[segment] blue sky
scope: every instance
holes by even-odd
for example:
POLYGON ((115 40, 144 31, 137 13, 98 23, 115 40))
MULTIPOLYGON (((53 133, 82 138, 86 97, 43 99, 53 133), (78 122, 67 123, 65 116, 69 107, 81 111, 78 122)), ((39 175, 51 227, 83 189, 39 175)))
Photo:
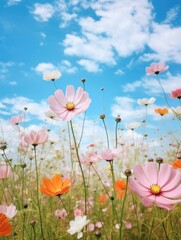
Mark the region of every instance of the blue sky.
MULTIPOLYGON (((0 0, 0 71, 1 75, 0 82, 0 118, 2 122, 21 112, 26 105, 29 109, 29 124, 39 120, 44 121, 44 113, 48 108, 46 104, 47 99, 55 90, 53 84, 42 79, 42 73, 48 70, 59 69, 63 76, 55 82, 59 88, 65 90, 66 86, 72 84, 76 87, 81 86, 81 79, 86 78, 86 89, 90 95, 92 102, 87 114, 88 119, 99 121, 99 115, 103 113, 102 104, 103 103, 107 121, 111 129, 114 123, 113 118, 120 114, 123 126, 133 121, 141 121, 144 117, 145 109, 137 104, 137 99, 155 97, 156 101, 148 112, 150 132, 160 126, 159 116, 155 116, 154 108, 166 106, 165 100, 155 77, 147 77, 144 68, 154 62, 164 61, 169 67, 168 71, 159 75, 171 106, 178 107, 178 100, 168 98, 170 91, 181 86, 181 46, 180 42, 181 30, 181 8, 179 0, 158 1, 138 0, 69 0, 42 1, 20 0, 0 0), (104 87, 104 92, 99 91, 104 87)), ((173 127, 168 116, 168 122, 169 130, 180 130, 180 125, 174 122, 173 127)))

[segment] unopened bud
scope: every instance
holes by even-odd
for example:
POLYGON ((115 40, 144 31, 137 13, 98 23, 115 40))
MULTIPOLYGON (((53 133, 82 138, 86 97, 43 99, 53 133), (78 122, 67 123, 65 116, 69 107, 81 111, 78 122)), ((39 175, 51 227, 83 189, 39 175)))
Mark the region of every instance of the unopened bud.
POLYGON ((105 114, 101 114, 100 117, 100 119, 104 119, 105 118, 105 114))
POLYGON ((124 173, 127 177, 131 176, 131 174, 132 174, 130 169, 126 169, 124 173))
POLYGON ((163 163, 163 159, 161 157, 157 157, 159 158, 156 158, 156 162, 160 164, 163 163))

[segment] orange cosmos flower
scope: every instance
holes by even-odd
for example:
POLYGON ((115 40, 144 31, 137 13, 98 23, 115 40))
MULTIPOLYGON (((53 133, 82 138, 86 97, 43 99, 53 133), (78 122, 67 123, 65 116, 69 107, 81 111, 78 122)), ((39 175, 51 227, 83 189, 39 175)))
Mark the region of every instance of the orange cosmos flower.
POLYGON ((162 116, 166 115, 167 113, 168 115, 168 109, 164 107, 165 108, 157 108, 156 107, 155 112, 161 115, 162 116))
POLYGON ((70 179, 63 179, 60 174, 54 176, 50 179, 47 178, 43 178, 43 183, 44 184, 40 185, 40 191, 45 194, 49 196, 58 196, 62 195, 66 193, 70 190, 70 179))
POLYGON ((124 197, 126 188, 127 188, 127 185, 125 180, 119 180, 115 181, 114 187, 116 192, 117 192, 117 198, 121 198, 124 197))
POLYGON ((104 194, 100 195, 98 199, 97 198, 98 203, 102 204, 106 202, 108 199, 108 195, 107 194, 104 194))
POLYGON ((172 163, 173 168, 180 168, 181 170, 181 160, 178 159, 172 163))
POLYGON ((9 236, 11 234, 12 228, 12 227, 9 223, 9 218, 4 215, 5 214, 0 213, 0 236, 9 236))

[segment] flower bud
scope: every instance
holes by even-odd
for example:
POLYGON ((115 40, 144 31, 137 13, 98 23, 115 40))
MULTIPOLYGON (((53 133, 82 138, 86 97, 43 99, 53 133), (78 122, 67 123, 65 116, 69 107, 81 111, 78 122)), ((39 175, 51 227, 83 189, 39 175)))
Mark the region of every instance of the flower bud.
POLYGON ((105 118, 105 114, 101 114, 100 117, 100 119, 104 119, 105 118))
POLYGON ((130 169, 126 169, 124 173, 127 177, 131 176, 131 174, 132 174, 130 169))
POLYGON ((157 157, 159 158, 156 158, 156 162, 160 164, 163 163, 163 159, 161 157, 157 157))

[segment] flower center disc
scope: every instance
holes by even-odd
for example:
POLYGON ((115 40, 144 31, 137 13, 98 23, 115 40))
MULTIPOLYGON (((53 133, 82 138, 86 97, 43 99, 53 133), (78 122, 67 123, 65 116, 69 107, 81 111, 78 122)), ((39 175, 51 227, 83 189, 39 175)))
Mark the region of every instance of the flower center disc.
POLYGON ((70 102, 69 101, 66 105, 66 108, 71 111, 72 110, 73 110, 75 106, 74 103, 70 102))
POLYGON ((151 189, 150 189, 152 193, 156 195, 160 193, 161 189, 158 185, 154 184, 152 186, 151 184, 151 189))

